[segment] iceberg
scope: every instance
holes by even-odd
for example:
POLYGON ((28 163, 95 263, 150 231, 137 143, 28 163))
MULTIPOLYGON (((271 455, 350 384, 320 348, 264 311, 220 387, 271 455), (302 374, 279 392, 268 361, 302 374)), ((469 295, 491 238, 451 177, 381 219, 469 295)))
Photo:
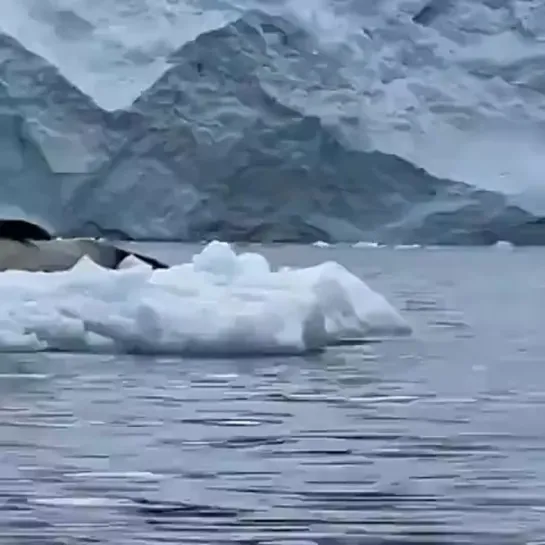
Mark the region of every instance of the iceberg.
POLYGON ((96 2, 57 0, 6 0, 0 30, 0 217, 16 217, 46 225, 57 235, 105 236, 143 240, 199 240, 324 242, 373 240, 383 244, 494 244, 501 239, 516 244, 545 244, 545 224, 538 211, 528 208, 542 184, 544 102, 537 74, 544 45, 540 4, 529 2, 450 2, 381 0, 369 6, 347 1, 336 7, 325 2, 310 3, 242 1, 195 8, 188 2, 96 2))
POLYGON ((384 297, 336 262, 327 262, 310 268, 273 270, 265 258, 257 253, 236 254, 229 244, 213 241, 189 262, 166 269, 153 270, 149 265, 131 256, 118 271, 102 268, 85 255, 72 269, 59 272, 6 271, 0 274, 0 352, 27 351, 52 351, 166 354, 200 357, 223 357, 247 355, 302 354, 346 341, 411 334, 411 327, 384 297))

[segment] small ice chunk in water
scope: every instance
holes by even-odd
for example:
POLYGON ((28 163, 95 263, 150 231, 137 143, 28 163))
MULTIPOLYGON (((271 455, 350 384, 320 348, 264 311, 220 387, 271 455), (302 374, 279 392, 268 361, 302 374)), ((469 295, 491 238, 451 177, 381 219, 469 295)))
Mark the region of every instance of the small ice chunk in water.
POLYGON ((500 240, 494 244, 495 249, 506 250, 510 250, 514 249, 514 244, 508 241, 500 240))
POLYGON ((363 249, 370 248, 380 248, 384 246, 382 245, 377 242, 373 242, 359 241, 352 245, 353 248, 365 248, 363 249))
POLYGON ((136 258, 126 258, 119 270, 108 270, 84 257, 70 270, 51 273, 12 271, 0 272, 0 351, 33 351, 54 350, 100 352, 163 353, 199 356, 224 356, 247 354, 301 354, 349 339, 411 333, 409 325, 383 297, 338 263, 330 261, 308 268, 284 268, 274 271, 263 254, 247 252, 237 255, 228 243, 211 242, 189 262, 166 269, 154 270, 136 258))

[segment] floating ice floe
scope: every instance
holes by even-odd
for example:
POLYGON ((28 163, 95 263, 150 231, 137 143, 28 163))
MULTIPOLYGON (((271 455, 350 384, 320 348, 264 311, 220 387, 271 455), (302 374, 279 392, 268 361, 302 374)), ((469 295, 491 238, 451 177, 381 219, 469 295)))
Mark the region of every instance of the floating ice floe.
POLYGON ((272 270, 266 258, 257 253, 236 254, 228 243, 211 242, 188 263, 157 271, 132 256, 117 270, 104 269, 85 256, 72 269, 54 273, 10 271, 0 273, 0 351, 70 351, 220 356, 278 354, 300 354, 349 340, 411 333, 411 327, 386 300, 340 264, 330 261, 309 268, 272 270))

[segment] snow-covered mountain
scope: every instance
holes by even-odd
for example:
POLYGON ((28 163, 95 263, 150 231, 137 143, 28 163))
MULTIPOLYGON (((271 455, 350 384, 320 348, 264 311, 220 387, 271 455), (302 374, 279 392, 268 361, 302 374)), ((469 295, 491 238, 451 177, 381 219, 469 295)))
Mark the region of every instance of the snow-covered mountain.
POLYGON ((0 32, 0 214, 33 217, 60 233, 118 232, 135 238, 301 240, 315 239, 485 243, 501 238, 524 243, 545 243, 545 226, 532 215, 545 213, 545 186, 541 175, 545 146, 545 4, 535 0, 378 0, 364 3, 353 0, 260 0, 4 0, 0 32))

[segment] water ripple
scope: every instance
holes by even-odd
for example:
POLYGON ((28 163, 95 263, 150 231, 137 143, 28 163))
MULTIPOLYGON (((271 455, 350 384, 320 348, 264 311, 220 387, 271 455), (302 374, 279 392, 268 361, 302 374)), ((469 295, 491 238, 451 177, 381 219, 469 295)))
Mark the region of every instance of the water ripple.
MULTIPOLYGON (((527 257, 523 252, 493 257, 504 260, 502 277, 476 252, 467 264, 479 268, 483 280, 459 272, 461 257, 454 252, 406 253, 401 257, 384 252, 371 264, 376 287, 391 296, 416 324, 414 338, 358 346, 342 345, 322 354, 302 358, 230 361, 72 355, 3 355, 0 381, 0 531, 12 544, 187 544, 384 545, 463 544, 512 545, 536 543, 545 536, 545 439, 541 419, 545 404, 544 335, 533 319, 542 315, 545 285, 517 291, 518 299, 506 287, 522 285, 527 267, 543 268, 545 258, 527 257)), ((366 275, 361 251, 335 257, 333 248, 331 255, 366 275)))

